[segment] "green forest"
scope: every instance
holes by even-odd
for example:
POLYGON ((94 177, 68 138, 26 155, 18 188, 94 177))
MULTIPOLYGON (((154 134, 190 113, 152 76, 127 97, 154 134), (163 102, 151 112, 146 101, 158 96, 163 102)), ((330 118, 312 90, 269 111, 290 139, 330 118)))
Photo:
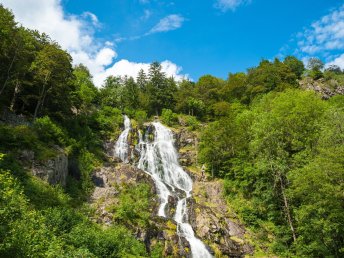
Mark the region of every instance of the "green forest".
POLYGON ((135 237, 127 222, 148 224, 147 203, 142 202, 139 211, 124 212, 137 202, 131 198, 133 194, 145 200, 149 192, 143 184, 138 190, 128 188, 122 197, 122 206, 116 208, 120 219, 110 227, 105 227, 92 220, 92 211, 86 203, 93 190, 92 172, 108 159, 104 153, 103 141, 117 139, 123 127, 123 114, 128 115, 139 127, 158 116, 163 123, 171 128, 179 126, 180 120, 184 120, 184 126, 200 135, 198 159, 205 166, 208 179, 223 179, 227 204, 234 210, 242 222, 255 236, 255 241, 262 244, 269 255, 277 257, 344 257, 344 96, 335 92, 337 88, 344 85, 344 72, 337 66, 326 67, 319 58, 311 58, 306 66, 294 56, 288 56, 283 59, 263 60, 256 66, 239 73, 230 73, 226 80, 206 74, 195 81, 186 80, 178 81, 165 75, 159 62, 152 62, 147 75, 142 69, 137 78, 108 76, 101 88, 94 87, 89 69, 82 64, 73 67, 71 56, 45 34, 27 29, 18 24, 10 11, 0 5, 0 112, 3 118, 0 122, 0 257, 161 257, 161 246, 147 251, 144 243, 135 237), (43 161, 56 156, 57 146, 64 150, 73 166, 69 168, 66 187, 51 185, 29 173, 27 164, 21 161, 22 150, 32 150, 36 161, 43 161), (306 89, 302 81, 323 85, 320 90, 306 89), (11 122, 4 117, 15 117, 23 122, 11 122), (333 92, 324 96, 323 92, 333 92))

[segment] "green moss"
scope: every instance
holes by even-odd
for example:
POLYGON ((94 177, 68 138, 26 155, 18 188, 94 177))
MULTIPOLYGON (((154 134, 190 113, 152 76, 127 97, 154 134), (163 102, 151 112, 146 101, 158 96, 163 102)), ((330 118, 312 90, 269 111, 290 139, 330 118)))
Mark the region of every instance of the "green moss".
POLYGON ((167 228, 172 230, 176 231, 177 227, 177 225, 170 220, 168 220, 166 224, 167 228))
POLYGON ((222 252, 221 251, 218 247, 219 246, 213 243, 210 243, 209 245, 214 252, 215 253, 215 257, 218 258, 222 258, 223 256, 222 252))
POLYGON ((244 240, 240 238, 235 236, 231 236, 230 239, 240 244, 241 245, 245 244, 244 243, 244 240))

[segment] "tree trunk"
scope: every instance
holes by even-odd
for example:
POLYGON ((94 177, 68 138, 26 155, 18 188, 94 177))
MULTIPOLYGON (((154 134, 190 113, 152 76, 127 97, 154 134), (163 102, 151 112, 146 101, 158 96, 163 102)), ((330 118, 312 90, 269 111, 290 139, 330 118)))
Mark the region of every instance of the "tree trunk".
POLYGON ((17 92, 18 94, 20 90, 20 86, 18 78, 16 84, 13 95, 11 102, 10 109, 12 111, 14 111, 14 108, 16 100, 17 92))
POLYGON ((38 113, 39 108, 41 104, 41 97, 40 97, 35 108, 33 120, 35 121, 38 113))
POLYGON ((17 50, 16 50, 10 65, 7 72, 7 77, 0 91, 0 94, 1 96, 6 87, 7 83, 9 79, 11 70, 17 55, 17 50))
POLYGON ((296 236, 294 227, 292 222, 292 218, 290 212, 288 201, 287 197, 286 197, 284 184, 282 178, 280 174, 278 175, 279 177, 280 183, 282 195, 284 203, 284 208, 288 221, 288 223, 292 232, 292 234, 294 242, 296 241, 296 236))
POLYGON ((46 87, 50 73, 47 73, 45 77, 44 83, 43 86, 42 92, 37 103, 34 114, 33 120, 36 120, 40 106, 42 105, 45 99, 47 92, 46 87))

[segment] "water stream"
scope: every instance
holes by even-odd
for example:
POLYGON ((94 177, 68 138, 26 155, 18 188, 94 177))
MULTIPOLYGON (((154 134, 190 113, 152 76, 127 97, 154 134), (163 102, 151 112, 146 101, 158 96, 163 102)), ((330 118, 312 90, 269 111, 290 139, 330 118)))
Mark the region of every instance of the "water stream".
POLYGON ((129 152, 128 135, 130 131, 131 127, 130 120, 128 117, 129 116, 124 115, 124 129, 120 135, 115 145, 115 156, 119 157, 124 163, 128 163, 129 162, 129 158, 128 156, 129 152))
MULTIPOLYGON (((193 258, 205 258, 212 257, 205 246, 202 241, 195 237, 194 231, 188 221, 188 217, 187 198, 191 197, 192 187, 192 180, 179 164, 177 151, 174 146, 173 134, 169 129, 158 122, 154 122, 154 139, 150 139, 148 132, 145 136, 139 135, 139 143, 138 148, 140 152, 140 158, 138 164, 138 168, 142 169, 152 177, 155 183, 160 200, 160 204, 158 212, 158 216, 166 217, 166 207, 170 195, 178 199, 174 220, 177 222, 177 233, 180 237, 184 237, 189 242, 193 258)), ((118 147, 118 151, 116 149, 116 153, 124 162, 128 162, 128 143, 125 146, 123 138, 128 136, 127 127, 130 131, 130 119, 127 125, 116 143, 116 148, 118 147), (127 151, 122 149, 127 147, 127 151)), ((129 119, 125 116, 125 120, 129 119)))

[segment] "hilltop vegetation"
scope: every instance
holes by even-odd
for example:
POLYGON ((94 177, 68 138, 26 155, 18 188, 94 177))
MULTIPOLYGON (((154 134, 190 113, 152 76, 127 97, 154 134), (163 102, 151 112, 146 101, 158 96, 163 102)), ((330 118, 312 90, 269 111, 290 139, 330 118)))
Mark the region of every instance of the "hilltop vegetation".
MULTIPOLYGON (((92 172, 107 159, 103 150, 103 141, 116 139, 122 127, 122 113, 126 113, 140 127, 153 116, 159 115, 164 123, 172 127, 183 121, 184 126, 200 132, 199 161, 204 163, 210 176, 224 179, 229 204, 239 215, 244 224, 253 230, 268 252, 287 257, 343 257, 344 251, 344 97, 339 95, 326 100, 318 93, 301 89, 299 82, 303 80, 322 81, 322 85, 333 91, 344 84, 344 72, 338 67, 333 66, 325 69, 323 63, 317 58, 311 59, 307 68, 295 57, 289 56, 282 60, 262 60, 257 66, 240 73, 230 74, 226 80, 209 75, 202 76, 196 83, 185 79, 178 82, 162 73, 160 63, 152 63, 147 75, 142 69, 137 78, 109 76, 100 90, 94 86, 90 72, 81 64, 73 67, 71 56, 47 35, 26 29, 17 24, 12 13, 0 5, 0 108, 2 121, 0 123, 0 257, 45 257, 68 256, 97 257, 150 256, 143 243, 135 239, 131 230, 126 227, 126 210, 122 211, 123 218, 113 226, 105 228, 90 220, 90 210, 85 202, 93 191, 92 172), (29 174, 30 165, 20 160, 23 150, 33 151, 35 162, 43 162, 56 155, 56 146, 62 148, 75 167, 68 175, 66 189, 51 185, 29 174), (8 116, 23 117, 20 121, 8 120, 8 116)), ((130 199, 130 190, 123 200, 130 199)), ((113 209, 126 209, 125 205, 113 209)))

